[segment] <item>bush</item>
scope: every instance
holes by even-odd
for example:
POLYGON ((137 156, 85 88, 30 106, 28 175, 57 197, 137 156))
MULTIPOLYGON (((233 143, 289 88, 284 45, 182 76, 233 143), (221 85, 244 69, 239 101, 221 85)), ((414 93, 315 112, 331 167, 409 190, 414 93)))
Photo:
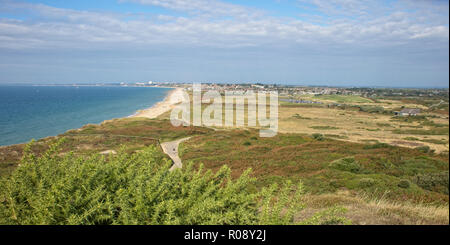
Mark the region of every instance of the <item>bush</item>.
POLYGON ((406 189, 410 187, 410 182, 407 180, 400 180, 398 184, 398 187, 406 189))
POLYGON ((416 175, 414 181, 418 186, 424 189, 431 191, 435 191, 449 195, 449 174, 448 170, 443 172, 435 173, 424 173, 416 175))
POLYGON ((419 146, 421 147, 416 147, 415 149, 420 151, 424 153, 429 153, 430 151, 430 147, 428 146, 419 146))
MULTIPOLYGON (((51 225, 68 224, 103 224, 139 224, 143 225, 160 224, 181 224, 188 225, 211 224, 219 225, 232 224, 291 224, 295 213, 303 208, 300 198, 303 191, 303 185, 293 186, 288 182, 279 188, 276 184, 258 191, 250 191, 250 187, 256 180, 250 176, 250 170, 245 171, 238 179, 231 179, 229 167, 225 166, 215 173, 204 171, 201 165, 197 168, 190 164, 183 168, 170 171, 171 163, 153 145, 132 155, 120 150, 116 155, 102 156, 98 154, 80 157, 69 154, 59 157, 57 149, 59 145, 55 144, 39 158, 30 152, 31 145, 26 146, 21 164, 11 176, 1 182, 0 189, 0 224, 47 224, 51 225)), ((319 220, 317 218, 300 221, 317 224, 330 221, 344 221, 338 216, 328 216, 319 220)))
POLYGON ((322 141, 324 140, 324 136, 322 134, 316 133, 314 134, 312 134, 312 136, 315 140, 322 141))
POLYGON ((246 140, 243 144, 243 145, 248 146, 252 145, 251 144, 251 142, 247 141, 246 140))
POLYGON ((376 143, 374 144, 365 145, 363 148, 364 149, 372 149, 387 148, 391 148, 392 146, 386 143, 376 143))
POLYGON ((333 161, 330 165, 330 167, 343 171, 347 171, 355 173, 357 173, 361 171, 361 167, 357 161, 352 157, 347 157, 349 158, 344 158, 333 161))
POLYGON ((373 186, 375 184, 375 180, 371 178, 363 178, 359 180, 359 186, 363 188, 365 188, 373 186))

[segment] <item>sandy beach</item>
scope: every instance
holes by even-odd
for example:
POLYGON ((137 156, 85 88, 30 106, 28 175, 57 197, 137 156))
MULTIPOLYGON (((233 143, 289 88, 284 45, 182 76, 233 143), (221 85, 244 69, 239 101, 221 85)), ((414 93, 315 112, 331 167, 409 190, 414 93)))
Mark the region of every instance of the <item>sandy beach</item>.
POLYGON ((134 115, 130 117, 136 117, 155 118, 168 111, 169 111, 174 108, 177 103, 183 102, 183 92, 182 94, 183 89, 181 88, 175 88, 173 91, 169 92, 169 93, 163 101, 156 104, 153 107, 139 111, 134 115))

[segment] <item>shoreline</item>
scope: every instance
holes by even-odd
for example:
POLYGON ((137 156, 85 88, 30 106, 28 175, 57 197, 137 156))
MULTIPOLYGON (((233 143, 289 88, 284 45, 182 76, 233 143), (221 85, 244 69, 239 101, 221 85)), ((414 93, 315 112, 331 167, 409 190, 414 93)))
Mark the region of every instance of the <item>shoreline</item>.
POLYGON ((146 109, 136 111, 133 115, 128 116, 127 118, 131 118, 140 117, 152 119, 157 118, 157 117, 174 108, 177 103, 183 102, 184 98, 182 93, 183 89, 181 88, 174 88, 174 90, 170 91, 164 99, 164 100, 157 103, 151 107, 146 109))
MULTIPOLYGON (((175 87, 156 87, 159 88, 169 88, 173 89, 169 91, 163 100, 158 102, 152 106, 148 108, 135 111, 134 113, 128 116, 109 119, 104 120, 99 123, 94 123, 95 124, 101 125, 108 122, 119 119, 141 117, 146 118, 153 119, 166 112, 174 108, 176 104, 177 104, 183 101, 183 97, 182 94, 183 88, 175 87)), ((60 135, 72 130, 79 130, 88 125, 92 123, 87 123, 78 128, 74 128, 67 130, 61 134, 51 135, 40 138, 35 139, 35 141, 43 140, 49 138, 57 137, 60 135)), ((0 145, 0 148, 26 144, 32 140, 20 143, 4 145, 0 145)))

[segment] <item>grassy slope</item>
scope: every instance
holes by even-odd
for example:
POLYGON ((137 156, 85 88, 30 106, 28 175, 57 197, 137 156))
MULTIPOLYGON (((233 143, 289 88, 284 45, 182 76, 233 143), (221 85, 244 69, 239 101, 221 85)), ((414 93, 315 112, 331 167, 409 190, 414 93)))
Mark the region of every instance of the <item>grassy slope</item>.
MULTIPOLYGON (((448 191, 439 184, 425 189, 414 183, 417 173, 440 173, 448 171, 448 155, 427 154, 413 149, 381 146, 381 148, 371 147, 365 144, 337 141, 328 138, 322 141, 316 140, 306 135, 296 134, 280 134, 273 138, 259 138, 257 130, 240 130, 214 131, 210 129, 198 127, 172 127, 167 120, 156 120, 132 118, 109 121, 101 125, 88 125, 78 130, 73 130, 61 135, 67 139, 63 146, 63 152, 72 151, 79 155, 124 147, 129 152, 137 151, 151 144, 158 144, 158 140, 165 141, 192 135, 196 136, 181 146, 182 159, 205 163, 205 167, 216 170, 226 163, 230 166, 236 176, 249 167, 253 168, 259 180, 254 189, 275 182, 281 182, 288 178, 295 181, 302 180, 310 194, 309 200, 310 210, 315 211, 338 204, 346 207, 351 211, 347 214, 355 223, 406 224, 448 224, 448 191), (329 167, 332 161, 353 156, 360 169, 355 172, 329 167), (402 188, 397 185, 404 179, 410 180, 411 184, 409 188, 402 188)), ((0 147, 0 174, 7 175, 16 165, 21 156, 23 145, 0 147)), ((44 151, 49 143, 54 142, 57 138, 50 137, 37 142, 33 150, 39 153, 44 151)), ((308 215, 308 210, 300 215, 308 215)))
MULTIPOLYGON (((33 146, 33 151, 37 153, 41 153, 48 149, 49 144, 56 142, 57 138, 64 137, 66 142, 62 145, 62 153, 72 151, 78 155, 100 152, 107 150, 113 150, 118 151, 123 146, 127 152, 132 152, 143 148, 150 145, 157 145, 159 141, 166 141, 171 140, 189 135, 203 134, 212 131, 211 129, 196 127, 173 127, 167 120, 154 120, 142 118, 126 118, 108 121, 100 125, 86 125, 80 129, 67 131, 67 132, 56 137, 48 137, 37 141, 33 146)), ((10 146, 0 147, 0 176, 8 175, 16 166, 22 155, 24 144, 19 144, 10 146)))
POLYGON ((429 202, 448 203, 448 189, 441 185, 432 187, 435 189, 426 190, 414 184, 419 173, 439 173, 443 171, 448 171, 448 157, 444 155, 427 154, 414 149, 395 147, 381 144, 369 145, 338 141, 330 139, 316 140, 306 135, 290 134, 280 134, 272 138, 259 138, 256 130, 217 131, 214 135, 206 135, 198 136, 184 143, 181 152, 183 161, 191 160, 204 163, 208 168, 217 169, 223 164, 228 164, 236 175, 249 167, 253 168, 261 186, 288 178, 294 180, 302 180, 311 193, 322 193, 333 192, 342 188, 353 190, 363 190, 374 195, 387 197, 392 200, 401 201, 429 202), (357 169, 350 169, 330 166, 333 161, 349 157, 354 158, 357 169), (409 180, 411 184, 410 188, 402 188, 397 185, 402 180, 409 180), (373 179, 373 184, 369 179, 373 179))

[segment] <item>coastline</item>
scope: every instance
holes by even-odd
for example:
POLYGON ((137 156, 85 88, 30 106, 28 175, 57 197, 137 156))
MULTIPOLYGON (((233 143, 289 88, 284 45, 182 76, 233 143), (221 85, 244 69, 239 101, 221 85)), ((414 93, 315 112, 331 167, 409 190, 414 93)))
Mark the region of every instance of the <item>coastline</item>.
MULTIPOLYGON (((158 102, 152 106, 148 108, 135 111, 133 114, 126 116, 118 117, 104 120, 99 123, 88 123, 81 126, 81 127, 69 129, 62 133, 48 135, 40 138, 35 138, 36 141, 43 140, 50 138, 57 137, 61 134, 63 134, 69 131, 75 130, 79 130, 86 126, 90 124, 96 124, 101 125, 105 123, 119 119, 125 118, 129 118, 140 117, 153 119, 166 112, 174 108, 176 104, 177 104, 183 101, 183 97, 182 94, 183 88, 175 87, 156 87, 159 88, 170 88, 163 100, 158 102)), ((30 141, 15 143, 3 145, 0 145, 0 149, 1 148, 14 146, 26 144, 30 141)))
POLYGON ((184 98, 183 97, 182 88, 174 88, 174 90, 170 91, 167 95, 163 101, 157 103, 153 106, 149 108, 141 110, 139 110, 134 114, 126 118, 142 117, 146 118, 153 119, 174 108, 177 103, 183 102, 184 98))

